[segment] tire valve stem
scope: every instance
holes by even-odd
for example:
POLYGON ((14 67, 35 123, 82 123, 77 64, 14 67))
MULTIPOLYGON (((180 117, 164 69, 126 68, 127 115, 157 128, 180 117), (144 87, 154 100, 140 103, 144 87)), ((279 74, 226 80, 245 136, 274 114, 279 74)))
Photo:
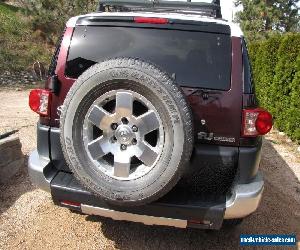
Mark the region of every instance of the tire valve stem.
POLYGON ((123 150, 123 151, 127 149, 127 146, 123 144, 121 146, 121 150, 123 150))

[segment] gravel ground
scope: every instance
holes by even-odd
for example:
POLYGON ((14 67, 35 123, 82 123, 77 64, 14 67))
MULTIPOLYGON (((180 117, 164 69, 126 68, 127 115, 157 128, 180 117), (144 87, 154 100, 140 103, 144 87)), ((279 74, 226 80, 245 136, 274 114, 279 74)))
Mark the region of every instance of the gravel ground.
MULTIPOLYGON (((266 185, 262 202, 257 212, 248 218, 238 228, 226 228, 219 231, 184 230, 165 227, 147 226, 141 224, 126 222, 119 222, 104 218, 73 213, 66 209, 54 206, 51 200, 50 195, 31 185, 27 175, 26 165, 22 170, 11 182, 6 185, 0 186, 0 249, 60 249, 64 248, 71 249, 238 249, 239 235, 243 233, 255 233, 285 234, 296 233, 299 240, 300 233, 300 154, 297 150, 297 145, 293 144, 286 136, 280 135, 277 131, 273 131, 264 142, 261 168, 265 176, 266 185)), ((37 116, 30 111, 27 104, 28 91, 0 90, 0 133, 19 128, 19 134, 23 147, 23 152, 26 158, 29 152, 36 147, 35 123, 37 122, 37 116)))

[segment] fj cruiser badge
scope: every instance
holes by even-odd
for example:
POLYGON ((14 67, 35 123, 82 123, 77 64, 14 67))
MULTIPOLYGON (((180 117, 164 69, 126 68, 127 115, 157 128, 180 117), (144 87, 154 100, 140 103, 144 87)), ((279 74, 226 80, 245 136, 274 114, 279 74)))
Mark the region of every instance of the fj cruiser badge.
POLYGON ((201 140, 205 140, 210 141, 214 139, 214 135, 213 133, 199 132, 198 135, 198 139, 201 140))
POLYGON ((218 136, 214 136, 214 134, 212 133, 203 132, 199 132, 198 135, 198 139, 201 140, 211 141, 228 142, 233 143, 235 142, 235 138, 229 137, 218 136))

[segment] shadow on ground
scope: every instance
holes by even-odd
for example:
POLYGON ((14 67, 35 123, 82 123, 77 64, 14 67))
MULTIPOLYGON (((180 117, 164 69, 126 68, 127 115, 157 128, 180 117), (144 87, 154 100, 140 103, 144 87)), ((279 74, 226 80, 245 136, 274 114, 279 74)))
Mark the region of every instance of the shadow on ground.
POLYGON ((150 226, 128 222, 120 222, 95 216, 88 216, 86 220, 101 223, 101 230, 105 237, 113 241, 116 248, 123 249, 232 249, 236 249, 239 244, 239 237, 241 233, 262 234, 287 234, 296 233, 300 238, 300 204, 299 199, 293 197, 299 197, 300 184, 298 179, 274 148, 271 141, 264 141, 261 168, 265 176, 265 189, 262 201, 258 211, 249 217, 245 219, 243 223, 235 228, 224 228, 219 231, 207 231, 191 229, 178 229, 166 227, 150 226))
POLYGON ((28 156, 24 156, 24 164, 20 169, 18 173, 9 181, 5 184, 0 184, 0 214, 4 213, 4 212, 12 206, 19 197, 25 193, 29 192, 34 190, 35 188, 31 183, 28 175, 27 168, 28 156))

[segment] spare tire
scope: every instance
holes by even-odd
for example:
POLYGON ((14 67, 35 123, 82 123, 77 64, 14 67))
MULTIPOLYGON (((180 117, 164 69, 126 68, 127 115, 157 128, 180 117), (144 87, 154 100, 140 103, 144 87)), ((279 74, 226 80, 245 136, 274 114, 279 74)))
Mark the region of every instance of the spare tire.
POLYGON ((64 102, 61 118, 61 143, 66 161, 78 180, 90 191, 113 204, 122 205, 142 205, 156 200, 165 194, 176 185, 186 165, 190 158, 193 146, 193 137, 192 118, 190 109, 181 90, 165 72, 150 64, 139 60, 126 58, 113 59, 94 65, 81 75, 71 88, 64 102))

